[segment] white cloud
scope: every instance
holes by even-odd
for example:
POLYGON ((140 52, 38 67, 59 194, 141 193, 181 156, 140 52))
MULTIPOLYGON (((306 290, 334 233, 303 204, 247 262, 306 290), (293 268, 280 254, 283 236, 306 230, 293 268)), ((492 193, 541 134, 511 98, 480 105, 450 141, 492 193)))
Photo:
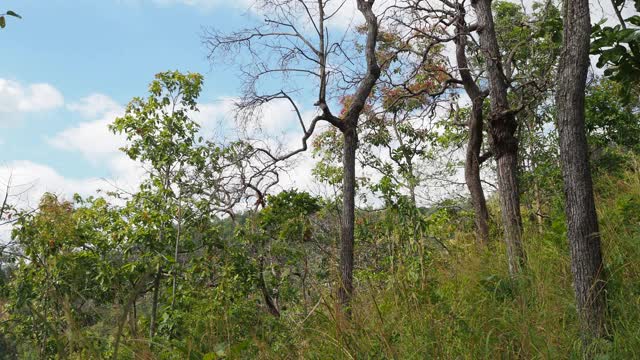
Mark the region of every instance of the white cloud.
MULTIPOLYGON (((53 193, 66 199, 71 199, 73 194, 77 193, 84 196, 95 195, 98 189, 112 189, 111 184, 103 179, 94 177, 80 178, 69 178, 62 175, 52 168, 46 165, 36 163, 22 160, 23 161, 14 161, 0 167, 0 181, 4 184, 11 179, 11 187, 9 190, 9 203, 23 209, 32 209, 36 208, 43 194, 47 192, 53 193)), ((11 227, 8 225, 0 228, 0 244, 9 240, 11 227)), ((4 197, 5 188, 0 189, 0 196, 4 197)))
POLYGON ((199 104, 199 111, 191 114, 192 119, 200 124, 202 134, 207 138, 211 138, 220 139, 224 138, 233 126, 233 122, 234 104, 236 99, 228 97, 226 98, 221 98, 217 101, 211 103, 199 104))
POLYGON ((68 105, 68 109, 92 120, 80 123, 75 126, 66 129, 47 139, 48 144, 55 148, 80 154, 92 164, 105 168, 109 171, 109 179, 102 181, 103 188, 111 189, 115 186, 131 191, 137 187, 143 175, 143 170, 140 164, 130 159, 119 150, 125 145, 125 137, 111 132, 108 127, 117 117, 124 115, 124 109, 114 100, 107 95, 99 94, 92 94, 75 103, 68 105))
MULTIPOLYGON (((236 103, 239 99, 230 97, 222 97, 217 102, 200 104, 198 112, 192 114, 192 118, 201 125, 203 134, 220 140, 232 136, 234 132, 242 131, 245 136, 253 138, 259 138, 264 137, 284 139, 286 134, 293 130, 300 131, 299 121, 294 109, 286 99, 277 99, 264 104, 250 112, 237 114, 236 103)), ((303 120, 308 123, 313 116, 313 112, 302 113, 303 120)))
POLYGON ((75 193, 86 195, 94 193, 100 187, 105 184, 104 180, 97 178, 74 179, 65 177, 49 166, 24 160, 14 161, 0 167, 0 178, 3 181, 11 180, 12 187, 10 193, 15 196, 12 200, 13 203, 24 207, 31 208, 37 205, 40 197, 46 192, 70 196, 75 193))
POLYGON ((123 109, 119 104, 107 95, 97 93, 88 96, 75 103, 68 104, 67 107, 70 111, 81 114, 84 118, 94 118, 110 112, 119 112, 123 109))
POLYGON ((49 84, 43 83, 24 85, 19 82, 0 78, 0 112, 5 113, 15 113, 38 112, 55 109, 64 105, 64 97, 55 87, 49 84))
POLYGON ((67 106, 70 111, 78 113, 84 117, 93 119, 90 121, 83 122, 73 127, 63 130, 47 140, 50 145, 56 148, 68 151, 75 151, 79 153, 88 160, 94 163, 107 161, 120 153, 119 148, 123 146, 125 141, 124 136, 114 134, 108 129, 108 125, 112 123, 117 117, 123 115, 124 109, 115 101, 106 95, 100 94, 93 94, 67 106))
POLYGON ((287 132, 293 127, 298 127, 299 120, 295 111, 290 102, 284 99, 280 99, 264 104, 260 110, 260 115, 257 119, 257 124, 267 135, 280 135, 287 132))
POLYGON ((76 151, 80 153, 87 159, 93 162, 97 161, 101 161, 119 152, 119 148, 124 145, 124 137, 116 135, 110 132, 108 125, 112 123, 119 114, 113 113, 107 113, 97 120, 81 123, 74 127, 67 129, 46 140, 50 145, 56 148, 69 151, 76 151))

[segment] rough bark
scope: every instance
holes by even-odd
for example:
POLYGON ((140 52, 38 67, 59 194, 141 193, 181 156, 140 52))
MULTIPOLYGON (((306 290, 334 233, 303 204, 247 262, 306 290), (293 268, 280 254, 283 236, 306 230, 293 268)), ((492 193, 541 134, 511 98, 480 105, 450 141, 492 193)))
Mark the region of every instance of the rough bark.
POLYGON ((488 215, 488 210, 480 176, 481 154, 480 154, 483 142, 483 103, 486 96, 474 80, 470 70, 466 54, 466 45, 467 39, 466 34, 465 11, 463 6, 458 6, 458 20, 456 26, 456 59, 461 79, 465 90, 471 101, 471 113, 468 122, 468 142, 465 163, 465 181, 470 194, 475 216, 476 232, 477 243, 482 246, 487 246, 489 242, 488 215))
POLYGON ((341 224, 340 274, 341 278, 341 285, 338 292, 338 299, 343 307, 348 306, 353 290, 353 271, 354 249, 354 231, 355 209, 355 154, 357 146, 357 137, 355 129, 353 128, 343 133, 344 140, 343 157, 343 204, 341 224))
POLYGON ((476 12, 478 20, 477 30, 479 37, 482 55, 486 63, 486 72, 488 77, 491 112, 489 118, 489 131, 491 138, 491 143, 498 170, 498 186, 503 223, 510 273, 514 275, 520 272, 525 262, 525 256, 522 244, 522 221, 520 211, 520 201, 517 177, 518 155, 518 143, 515 133, 517 129, 517 124, 514 113, 510 107, 508 99, 508 82, 504 72, 491 9, 491 0, 474 0, 472 4, 476 12))
POLYGON ((483 140, 482 98, 476 98, 472 100, 472 112, 470 116, 468 127, 469 137, 467 148, 465 163, 465 181, 471 196, 472 204, 474 208, 476 229, 476 235, 478 244, 485 247, 489 244, 488 211, 486 201, 482 186, 480 174, 480 153, 483 140))
POLYGON ((497 158, 497 168, 498 172, 497 176, 500 195, 500 202, 506 247, 510 274, 515 275, 521 271, 525 263, 525 256, 522 241, 522 223, 520 209, 520 202, 518 185, 517 180, 517 152, 508 152, 497 158))
POLYGON ((357 135, 358 120, 374 87, 380 76, 381 70, 377 61, 376 48, 379 24, 372 8, 374 1, 357 0, 358 9, 365 18, 367 29, 365 50, 366 64, 366 73, 357 88, 351 103, 344 116, 340 128, 344 136, 343 155, 343 208, 341 224, 340 270, 341 282, 338 292, 338 300, 343 308, 348 308, 353 291, 354 230, 355 210, 355 189, 356 185, 355 168, 356 149, 358 140, 357 135))
POLYGON ((586 342, 595 337, 605 336, 606 314, 605 279, 596 209, 591 175, 588 158, 588 147, 585 132, 585 89, 589 63, 590 29, 589 5, 588 0, 564 0, 564 39, 558 73, 556 101, 560 143, 560 156, 564 181, 568 238, 571 256, 576 300, 582 328, 583 338, 586 342))

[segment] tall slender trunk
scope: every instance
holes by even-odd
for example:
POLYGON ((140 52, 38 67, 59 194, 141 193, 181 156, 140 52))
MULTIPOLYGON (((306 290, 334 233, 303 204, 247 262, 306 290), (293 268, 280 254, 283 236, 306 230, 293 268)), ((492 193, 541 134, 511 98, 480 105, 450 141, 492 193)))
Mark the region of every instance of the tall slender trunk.
POLYGON ((605 278, 598 222, 593 192, 592 180, 588 157, 588 147, 585 132, 585 89, 589 63, 590 31, 589 0, 564 0, 564 38, 558 74, 556 101, 559 130, 560 152, 565 191, 567 226, 567 232, 571 256, 576 300, 581 324, 583 339, 588 344, 591 339, 604 336, 606 331, 606 315, 605 278))
POLYGON ((479 35, 481 51, 486 64, 489 83, 489 94, 491 106, 491 111, 489 119, 489 130, 493 151, 497 164, 500 201, 510 274, 513 276, 520 272, 525 262, 525 256, 522 244, 522 221, 520 211, 520 200, 517 177, 518 157, 518 141, 515 135, 517 128, 517 122, 509 104, 507 92, 508 84, 502 64, 499 47, 496 35, 491 7, 491 0, 474 0, 472 4, 476 12, 478 20, 477 30, 479 35))
POLYGON ((536 212, 536 219, 538 227, 538 232, 543 235, 544 232, 544 215, 542 207, 542 196, 540 188, 537 181, 534 179, 534 204, 536 212))
POLYGON ((162 267, 159 265, 157 265, 156 273, 154 278, 153 289, 152 307, 151 309, 149 329, 149 340, 152 344, 153 337, 155 336, 157 320, 157 315, 159 295, 159 291, 162 273, 162 267))
POLYGON ((486 95, 479 87, 473 78, 466 55, 467 27, 465 20, 466 13, 464 6, 460 5, 457 10, 459 19, 456 23, 456 57, 458 68, 465 90, 471 101, 471 112, 468 124, 468 142, 465 163, 465 182, 470 193, 475 215, 476 233, 477 243, 482 246, 487 246, 489 242, 488 211, 480 176, 481 152, 483 140, 483 103, 486 95))
POLYGON ((341 281, 341 285, 338 291, 338 297, 340 304, 344 307, 348 306, 353 292, 353 273, 354 251, 354 233, 355 211, 355 187, 356 181, 355 172, 357 140, 355 125, 345 129, 343 133, 344 140, 343 153, 343 204, 341 224, 340 270, 341 281))
POLYGON ((136 298, 134 297, 131 311, 129 315, 129 322, 131 334, 133 338, 137 338, 138 334, 137 333, 137 313, 136 302, 136 298))
POLYGON ((478 244, 485 247, 489 244, 488 212, 485 195, 482 186, 480 175, 480 153, 482 145, 483 130, 482 115, 482 98, 473 99, 472 110, 468 125, 469 135, 465 164, 465 181, 471 196, 472 204, 474 208, 476 229, 476 236, 478 244))
MULTIPOLYGON (((340 272, 341 282, 338 292, 338 299, 343 309, 347 309, 351 299, 353 291, 354 234, 355 208, 355 172, 358 120, 365 108, 368 99, 381 74, 381 70, 377 61, 376 49, 379 25, 377 18, 372 9, 373 1, 356 0, 357 8, 365 19, 367 28, 366 42, 364 49, 367 67, 366 73, 354 93, 351 104, 340 121, 336 126, 342 131, 344 137, 343 156, 343 208, 341 224, 340 272)), ((319 102, 324 103, 322 95, 319 102)))

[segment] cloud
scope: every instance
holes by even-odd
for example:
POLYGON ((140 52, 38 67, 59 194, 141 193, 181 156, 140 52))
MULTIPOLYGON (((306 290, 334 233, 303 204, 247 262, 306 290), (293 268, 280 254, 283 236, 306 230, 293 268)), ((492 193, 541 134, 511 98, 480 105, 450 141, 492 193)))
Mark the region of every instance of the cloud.
POLYGON ((107 157, 119 152, 119 148, 124 145, 124 137, 111 133, 108 127, 118 115, 115 113, 107 113, 100 118, 94 121, 84 122, 58 133, 51 138, 47 139, 48 143, 55 148, 68 151, 75 151, 80 153, 88 160, 93 162, 103 160, 107 157))
POLYGON ((65 177, 49 166, 25 160, 14 161, 0 167, 0 179, 5 182, 11 179, 12 188, 9 193, 15 197, 11 201, 15 204, 29 208, 36 206, 40 198, 45 192, 49 192, 66 196, 70 196, 76 193, 87 195, 94 193, 100 187, 105 184, 104 180, 98 178, 92 177, 81 179, 69 178, 65 177))
MULTIPOLYGON (((75 191, 82 193, 93 193, 97 188, 110 189, 116 188, 134 191, 144 177, 144 170, 139 163, 131 160, 119 150, 126 143, 125 136, 116 135, 109 131, 108 126, 115 118, 124 114, 124 109, 114 100, 105 94, 93 94, 67 106, 68 110, 80 115, 87 120, 59 132, 46 140, 49 145, 57 149, 80 154, 92 164, 108 171, 108 179, 67 179, 46 166, 29 163, 15 163, 11 166, 19 168, 25 180, 38 178, 47 182, 47 186, 64 194, 70 194, 75 191)), ((271 148, 284 152, 299 148, 301 144, 302 133, 294 110, 286 100, 278 100, 261 106, 245 124, 244 135, 250 134, 255 139, 262 139, 271 148)), ((235 104, 238 98, 222 97, 217 101, 199 104, 200 111, 191 114, 192 118, 201 125, 203 137, 221 143, 231 140, 243 135, 238 133, 238 126, 241 121, 235 117, 235 104)), ((314 183, 310 172, 315 164, 309 153, 297 157, 287 174, 283 174, 282 188, 295 187, 309 191, 314 183)), ((302 114, 307 124, 316 113, 309 111, 302 114)), ((32 200, 40 196, 44 190, 40 187, 33 192, 32 200)))
POLYGON ((47 143, 53 147, 62 150, 79 153, 92 164, 105 168, 109 171, 109 180, 102 180, 103 188, 111 189, 115 186, 130 191, 135 190, 143 177, 144 171, 140 164, 128 158, 120 149, 126 144, 125 135, 117 135, 111 132, 108 127, 116 118, 124 114, 124 108, 106 94, 93 94, 67 106, 69 110, 91 120, 83 122, 62 131, 47 139, 47 143))
MULTIPOLYGON (((8 200, 11 204, 23 209, 35 209, 44 193, 48 192, 61 196, 66 199, 71 199, 73 194, 77 193, 83 196, 95 195, 98 189, 111 189, 111 183, 97 177, 77 178, 69 178, 62 175, 49 166, 29 161, 22 160, 11 162, 5 165, 0 166, 0 180, 3 186, 0 190, 0 196, 4 197, 6 181, 12 180, 8 200)), ((0 244, 9 241, 11 226, 0 227, 0 244)))
POLYGON ((25 85, 15 81, 0 78, 0 113, 17 113, 38 112, 50 110, 58 108, 64 105, 64 98, 60 91, 50 84, 40 83, 25 85))
POLYGON ((106 161, 120 153, 119 149, 125 144, 125 138, 121 135, 115 135, 108 129, 108 125, 112 123, 117 117, 123 115, 124 109, 115 101, 106 95, 100 94, 93 94, 67 106, 70 111, 77 113, 84 117, 92 120, 84 122, 64 130, 47 139, 48 144, 58 149, 78 152, 88 160, 94 163, 106 161))
POLYGON ((118 112, 122 111, 122 107, 115 101, 107 95, 97 93, 88 96, 75 103, 68 104, 67 107, 70 111, 78 113, 87 118, 94 118, 110 112, 118 112))

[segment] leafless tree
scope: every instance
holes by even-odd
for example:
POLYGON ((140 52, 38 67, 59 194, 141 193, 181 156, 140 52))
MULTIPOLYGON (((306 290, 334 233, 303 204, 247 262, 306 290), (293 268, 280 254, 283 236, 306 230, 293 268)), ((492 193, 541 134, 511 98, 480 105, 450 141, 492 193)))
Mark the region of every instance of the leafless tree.
POLYGON ((238 105, 240 111, 276 100, 287 100, 295 112, 303 133, 301 147, 295 150, 275 153, 268 148, 258 147, 258 151, 268 156, 271 163, 278 163, 306 150, 310 139, 319 122, 327 122, 338 129, 343 135, 343 203, 341 227, 340 268, 341 283, 338 289, 339 302, 345 307, 349 305, 353 290, 353 263, 354 241, 356 149, 358 142, 358 124, 367 100, 381 73, 376 54, 376 46, 378 39, 379 20, 373 10, 374 0, 354 0, 360 13, 364 19, 364 44, 361 49, 352 46, 353 53, 347 49, 346 35, 335 37, 329 23, 347 2, 332 7, 334 1, 318 0, 314 2, 299 0, 266 0, 257 2, 256 9, 265 16, 264 24, 227 35, 213 29, 205 32, 204 41, 210 52, 210 59, 215 62, 221 56, 245 56, 249 60, 241 69, 244 75, 244 98, 238 105), (318 89, 313 104, 320 111, 306 124, 303 114, 292 96, 303 92, 289 89, 281 89, 265 94, 258 93, 261 86, 268 88, 262 81, 276 79, 282 87, 293 82, 292 77, 305 79, 304 89, 318 89), (336 95, 349 95, 349 100, 338 116, 333 110, 336 95), (364 67, 357 64, 363 56, 364 67))

